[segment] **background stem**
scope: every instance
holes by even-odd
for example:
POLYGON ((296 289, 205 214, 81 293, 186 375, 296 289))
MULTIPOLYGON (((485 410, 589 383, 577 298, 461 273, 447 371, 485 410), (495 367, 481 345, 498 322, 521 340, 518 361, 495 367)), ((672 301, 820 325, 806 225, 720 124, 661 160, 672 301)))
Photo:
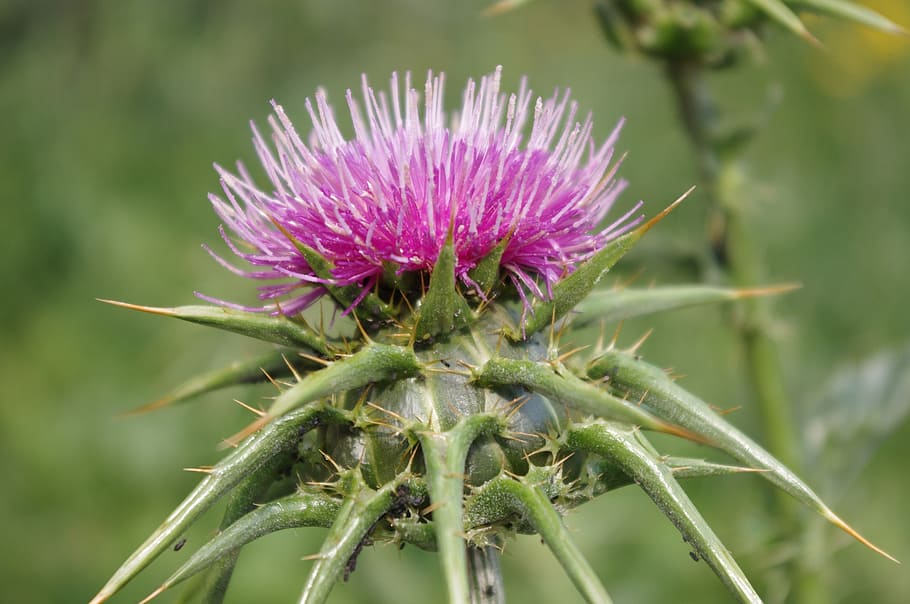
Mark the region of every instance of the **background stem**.
MULTIPOLYGON (((734 285, 753 287, 762 283, 766 276, 762 260, 747 225, 743 202, 746 197, 744 178, 739 162, 739 153, 729 152, 722 155, 719 151, 719 110, 707 84, 705 70, 700 64, 682 61, 672 61, 667 64, 667 75, 672 87, 682 122, 695 152, 703 193, 708 200, 707 238, 710 253, 704 267, 705 279, 715 275, 734 285)), ((770 323, 766 299, 758 297, 742 301, 738 313, 731 315, 731 324, 738 336, 743 349, 749 388, 752 393, 768 450, 789 468, 800 474, 801 462, 792 413, 786 393, 775 343, 770 335, 770 323)), ((796 563, 797 568, 787 574, 795 577, 793 600, 804 602, 825 601, 824 591, 818 567, 796 563)), ((799 512, 793 501, 782 492, 775 491, 774 520, 778 530, 784 536, 797 532, 799 512)))
MULTIPOLYGON (((718 271, 729 281, 738 286, 757 286, 764 277, 763 267, 743 218, 743 189, 741 172, 734 158, 720 158, 715 145, 719 113, 705 81, 703 67, 694 63, 674 62, 668 65, 668 75, 673 87, 681 117, 695 151, 704 191, 709 202, 708 235, 713 268, 718 271)), ((798 471, 799 461, 791 412, 784 388, 775 345, 769 334, 769 323, 765 300, 761 296, 742 301, 742 314, 733 324, 745 351, 749 382, 757 404, 769 450, 787 466, 798 471)))

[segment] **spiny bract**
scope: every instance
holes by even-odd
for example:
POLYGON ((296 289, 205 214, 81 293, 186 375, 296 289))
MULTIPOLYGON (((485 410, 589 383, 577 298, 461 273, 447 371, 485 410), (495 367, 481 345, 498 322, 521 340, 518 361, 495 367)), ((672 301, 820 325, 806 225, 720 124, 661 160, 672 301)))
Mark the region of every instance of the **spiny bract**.
POLYGON ((219 498, 229 497, 220 531, 151 595, 202 572, 206 602, 222 601, 241 546, 265 534, 290 527, 322 526, 329 532, 304 586, 301 602, 323 602, 338 579, 349 577, 362 546, 380 541, 439 551, 450 603, 504 601, 496 555, 515 532, 539 534, 588 602, 609 602, 609 596, 563 526, 562 513, 605 492, 634 482, 647 493, 736 597, 749 602, 761 601, 740 568, 680 487, 678 478, 754 470, 859 539, 800 479, 701 401, 630 351, 600 346, 591 354, 560 350, 559 341, 573 313, 610 321, 693 304, 735 299, 755 292, 697 286, 593 291, 601 278, 669 208, 643 225, 631 212, 596 230, 623 186, 610 169, 615 133, 599 148, 592 142, 590 117, 579 125, 567 93, 536 102, 528 133, 532 94, 523 83, 518 95, 502 95, 499 70, 466 88, 461 112, 448 121, 442 109, 442 77, 428 77, 421 116, 417 92, 406 81, 403 99, 394 75, 390 97, 362 85, 367 120, 349 92, 355 138, 343 139, 324 94, 307 106, 315 129, 305 144, 279 105, 272 121, 274 152, 257 131, 253 140, 273 189, 264 193, 240 164, 235 175, 219 168, 225 198, 211 196, 216 210, 238 242, 221 233, 232 252, 258 269, 241 271, 216 255, 219 262, 244 276, 271 281, 259 291, 266 306, 233 305, 157 308, 121 305, 232 331, 277 344, 272 354, 198 377, 153 407, 235 384, 271 379, 282 390, 268 410, 231 440, 237 445, 119 569, 92 602, 104 602, 172 544, 219 498), (663 432, 720 448, 743 465, 728 466, 660 455, 647 440, 643 430, 663 432), (322 296, 351 318, 352 329, 336 336, 311 328, 299 313, 322 296))

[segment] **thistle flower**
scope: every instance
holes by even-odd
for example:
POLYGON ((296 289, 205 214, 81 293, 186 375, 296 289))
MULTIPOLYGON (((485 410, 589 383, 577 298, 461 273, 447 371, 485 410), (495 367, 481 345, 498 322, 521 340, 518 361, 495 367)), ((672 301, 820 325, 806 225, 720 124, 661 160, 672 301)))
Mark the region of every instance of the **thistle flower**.
MULTIPOLYGON (((478 83, 468 81, 460 111, 448 119, 443 108, 444 76, 428 75, 422 102, 407 73, 402 93, 397 73, 392 75, 390 95, 375 92, 364 77, 362 87, 363 110, 349 89, 346 96, 355 138, 344 139, 323 90, 305 104, 314 129, 305 143, 281 106, 273 102, 275 115, 269 119, 274 150, 254 125, 254 145, 273 189, 268 192, 259 189, 241 163, 235 175, 217 166, 225 197, 210 196, 217 214, 251 251, 240 250, 222 230, 225 241, 236 255, 262 270, 238 270, 213 253, 220 262, 238 274, 260 280, 286 280, 260 287, 260 298, 272 301, 260 310, 293 315, 327 292, 322 285, 359 287, 356 303, 384 279, 432 270, 450 232, 454 243, 456 278, 467 288, 485 294, 469 275, 501 243, 500 263, 524 299, 526 290, 538 298, 549 298, 557 281, 637 222, 629 219, 638 207, 592 234, 626 184, 611 177, 610 165, 620 125, 599 148, 592 140, 592 117, 576 123, 577 106, 566 92, 532 104, 532 93, 523 80, 518 93, 507 96, 500 91, 501 67, 478 83), (327 276, 314 267, 302 249, 314 251, 333 267, 327 276)), ((245 310, 259 309, 200 297, 245 310)))
POLYGON ((268 409, 229 442, 238 448, 226 456, 126 561, 91 602, 106 601, 172 544, 221 497, 229 499, 220 529, 145 601, 202 572, 205 602, 222 602, 241 547, 263 535, 290 527, 325 527, 329 531, 302 590, 301 603, 323 603, 338 580, 347 580, 363 547, 377 542, 438 551, 450 604, 504 601, 497 555, 515 533, 538 533, 587 601, 607 604, 609 596, 562 521, 561 514, 611 490, 634 484, 642 488, 737 599, 760 603, 758 593, 678 483, 683 478, 759 470, 759 475, 869 546, 790 470, 712 409, 637 354, 642 341, 623 351, 615 345, 564 349, 570 312, 611 322, 688 305, 737 299, 773 290, 733 290, 700 286, 594 291, 604 274, 673 206, 637 227, 630 212, 592 234, 622 188, 609 167, 616 132, 599 148, 591 142, 591 119, 575 126, 575 108, 565 94, 537 103, 528 140, 522 142, 532 96, 525 86, 509 99, 499 93, 499 71, 466 90, 462 110, 447 128, 442 111, 442 77, 428 78, 423 119, 419 118, 417 95, 406 81, 403 101, 394 76, 390 99, 365 87, 366 122, 349 94, 356 138, 344 141, 322 93, 309 107, 315 134, 304 145, 279 106, 272 122, 276 154, 257 132, 256 147, 275 190, 264 194, 241 166, 236 176, 222 170, 225 199, 212 198, 219 215, 250 251, 224 238, 235 254, 264 270, 240 273, 257 279, 289 281, 263 287, 264 307, 191 306, 160 308, 115 304, 228 330, 278 345, 270 354, 197 377, 150 407, 161 407, 232 385, 266 380, 279 390, 268 409), (644 433, 656 431, 716 447, 742 464, 735 466, 659 454, 644 433), (322 295, 353 314, 357 329, 335 337, 313 329, 296 313, 322 295))

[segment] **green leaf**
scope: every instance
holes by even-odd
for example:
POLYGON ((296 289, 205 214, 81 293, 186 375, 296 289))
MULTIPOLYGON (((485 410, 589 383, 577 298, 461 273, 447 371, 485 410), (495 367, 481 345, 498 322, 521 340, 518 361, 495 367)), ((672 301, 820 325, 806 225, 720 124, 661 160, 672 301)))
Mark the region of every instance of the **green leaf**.
POLYGON ((906 35, 908 33, 906 29, 869 8, 847 0, 795 0, 792 4, 815 13, 837 17, 863 24, 889 33, 906 35))
POLYGON ((110 300, 99 299, 99 301, 121 307, 148 313, 176 318, 189 322, 213 327, 246 336, 281 345, 302 348, 324 357, 330 355, 330 346, 324 337, 316 332, 303 322, 283 316, 272 316, 207 305, 194 305, 169 308, 151 307, 110 300))
POLYGON ((785 28, 814 44, 819 45, 818 41, 814 37, 808 30, 796 14, 781 0, 749 0, 753 4, 785 28))
POLYGON ((617 463, 644 490, 667 517, 680 530, 685 540, 694 548, 696 556, 705 560, 731 593, 737 596, 741 601, 760 604, 762 601, 732 556, 701 515, 674 477, 671 469, 639 442, 634 429, 607 422, 599 422, 582 427, 573 427, 567 432, 566 441, 568 448, 602 455, 617 463))
POLYGON ((730 301, 754 296, 773 294, 789 291, 795 287, 789 285, 760 289, 740 289, 698 285, 685 285, 644 288, 628 288, 594 292, 579 304, 577 309, 583 316, 575 323, 580 327, 595 321, 617 322, 636 317, 692 306, 730 301))
POLYGON ((662 419, 682 427, 704 438, 709 444, 722 450, 737 460, 754 468, 767 470, 761 476, 812 509, 871 549, 890 559, 894 558, 864 538, 833 512, 811 488, 771 454, 716 413, 708 404, 673 382, 663 370, 622 351, 609 349, 589 367, 588 376, 593 379, 607 379, 611 389, 621 395, 640 400, 642 405, 662 419))
POLYGON ((837 498, 848 489, 870 460, 875 452, 894 430, 903 425, 910 411, 910 343, 901 348, 882 353, 849 367, 838 369, 814 397, 808 407, 805 444, 807 462, 814 474, 825 480, 823 491, 837 498))
POLYGON ((130 556, 92 600, 90 604, 99 604, 107 600, 178 539, 195 520, 233 487, 284 452, 296 451, 302 428, 311 429, 320 423, 344 423, 346 418, 341 411, 320 404, 316 404, 278 419, 234 451, 211 470, 206 471, 206 476, 150 537, 130 556))
POLYGON ((548 326, 575 308, 595 287, 606 273, 640 240, 642 236, 682 202, 695 187, 691 188, 672 204, 652 219, 630 232, 610 242, 596 255, 580 265, 575 271, 558 282, 553 288, 553 296, 551 300, 536 301, 523 319, 520 332, 507 328, 504 333, 513 341, 522 340, 548 326))

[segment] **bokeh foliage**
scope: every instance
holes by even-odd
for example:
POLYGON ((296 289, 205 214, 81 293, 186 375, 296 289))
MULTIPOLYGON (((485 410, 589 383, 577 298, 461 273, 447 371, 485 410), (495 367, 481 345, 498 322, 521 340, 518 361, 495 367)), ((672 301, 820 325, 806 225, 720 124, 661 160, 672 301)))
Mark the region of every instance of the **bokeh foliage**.
MULTIPOLYGON (((264 121, 273 97, 304 123, 303 99, 323 85, 337 104, 364 72, 381 87, 391 70, 444 70, 456 96, 464 80, 503 64, 509 87, 526 73, 537 93, 569 85, 584 110, 594 110, 597 135, 604 138, 620 115, 629 120, 619 147, 630 151, 622 174, 632 182, 623 203, 643 198, 654 213, 697 179, 662 75, 645 62, 616 56, 604 45, 586 0, 538 2, 492 20, 478 17, 487 2, 324 0, 250 2, 12 1, 0 4, 0 190, 3 194, 0 318, 0 469, 5 481, 0 507, 5 545, 0 552, 0 574, 8 601, 84 602, 197 480, 177 469, 215 462, 215 444, 248 420, 229 396, 254 403, 269 390, 253 389, 212 396, 195 405, 140 418, 115 419, 116 414, 153 399, 190 374, 262 351, 240 338, 105 307, 93 300, 98 295, 160 306, 193 303, 193 289, 238 300, 250 287, 212 263, 198 243, 218 243, 215 218, 204 196, 218 184, 210 162, 253 161, 246 120, 264 121)), ((770 267, 769 282, 802 281, 804 288, 776 302, 786 377, 800 412, 831 377, 865 357, 905 345, 910 333, 906 302, 910 295, 910 173, 905 146, 910 124, 910 46, 815 20, 811 28, 832 51, 825 53, 783 35, 769 37, 767 64, 719 75, 714 83, 725 105, 743 107, 743 118, 765 111, 770 89, 785 91, 749 158, 755 182, 752 220, 770 267), (846 66, 837 48, 842 35, 854 49, 846 66), (855 70, 855 53, 867 53, 868 72, 855 70)), ((616 600, 726 602, 727 594, 704 565, 693 565, 678 534, 637 491, 618 492, 573 513, 569 522, 616 600)), ((740 426, 756 432, 740 376, 738 352, 717 309, 701 309, 625 326, 627 342, 653 324, 658 330, 644 350, 650 360, 687 374, 686 385, 720 407, 744 406, 735 417, 740 426)), ((868 536, 903 560, 910 560, 905 503, 910 497, 905 468, 910 427, 903 423, 834 505, 868 536)), ((756 579, 771 559, 763 544, 770 527, 756 509, 770 504, 760 479, 734 477, 687 484, 702 511, 756 579)), ((294 597, 320 540, 318 530, 273 536, 245 550, 232 601, 283 601, 294 597)), ((335 600, 433 601, 443 586, 434 560, 428 553, 367 550, 351 580, 334 595, 335 600)), ((833 593, 847 601, 903 602, 910 598, 908 574, 855 545, 833 556, 833 593)), ((697 248, 702 242, 704 212, 697 193, 630 258, 639 281, 683 281, 685 266, 671 263, 666 253, 697 248)), ((525 538, 508 547, 504 559, 507 588, 514 601, 572 601, 578 597, 535 539, 525 538)), ((121 598, 128 602, 150 591, 191 547, 137 580, 121 598)), ((217 525, 217 517, 189 538, 192 547, 217 525)), ((835 549, 847 542, 828 535, 835 549)))

